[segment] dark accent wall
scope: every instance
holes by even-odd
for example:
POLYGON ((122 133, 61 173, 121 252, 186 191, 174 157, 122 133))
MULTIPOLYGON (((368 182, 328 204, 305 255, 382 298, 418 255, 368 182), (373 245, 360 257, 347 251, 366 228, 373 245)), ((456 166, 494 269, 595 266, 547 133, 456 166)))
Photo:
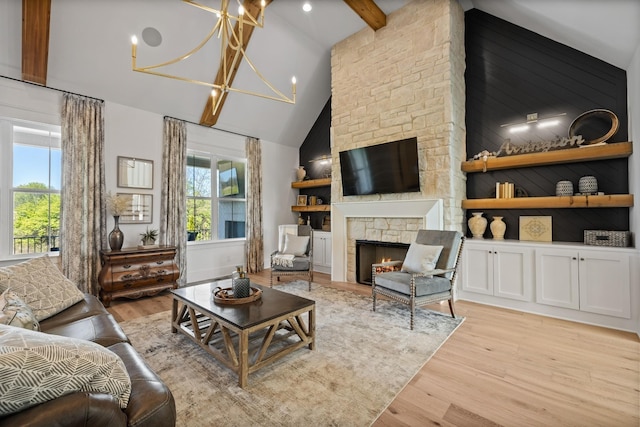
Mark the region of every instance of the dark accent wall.
MULTIPOLYGON (((567 136, 570 123, 582 113, 594 109, 602 108, 612 110, 620 120, 619 129, 608 143, 628 141, 626 72, 605 62, 478 10, 472 9, 465 13, 467 157, 485 150, 497 151, 506 138, 518 138, 508 133, 504 124, 524 122, 528 113, 537 113, 540 117, 560 115, 561 126, 555 130, 533 131, 514 143, 525 143, 529 140, 547 140, 567 136)), ((585 175, 596 175, 600 192, 619 194, 628 193, 628 159, 618 159, 467 174, 467 199, 492 197, 496 182, 509 181, 522 188, 531 196, 553 196, 558 180, 571 180, 577 193, 579 178, 585 175)), ((507 226, 506 239, 519 239, 519 216, 534 215, 550 215, 553 219, 553 241, 582 242, 584 229, 629 230, 629 208, 596 209, 483 210, 489 221, 495 215, 503 216, 507 226)), ((485 238, 492 238, 488 227, 485 238)))
MULTIPOLYGON (((317 162, 310 161, 319 158, 325 155, 331 157, 330 133, 331 123, 331 98, 329 98, 301 146, 299 150, 300 165, 304 166, 310 179, 315 179, 324 178, 327 171, 330 171, 330 166, 325 166, 317 162)), ((314 195, 322 199, 324 203, 331 203, 331 187, 318 187, 320 188, 301 189, 299 194, 314 195)), ((330 212, 316 212, 303 214, 311 217, 311 224, 314 229, 321 229, 323 217, 330 212)))

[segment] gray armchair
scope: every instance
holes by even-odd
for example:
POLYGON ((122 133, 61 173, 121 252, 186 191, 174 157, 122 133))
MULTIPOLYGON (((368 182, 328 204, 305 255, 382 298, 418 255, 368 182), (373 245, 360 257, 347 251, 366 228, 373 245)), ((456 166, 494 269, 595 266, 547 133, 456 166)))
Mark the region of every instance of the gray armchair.
POLYGON ((274 277, 279 281, 281 276, 305 276, 308 282, 308 287, 311 291, 311 283, 313 279, 313 228, 307 225, 281 225, 279 228, 279 249, 271 254, 271 260, 270 287, 272 287, 274 277))
POLYGON ((376 298, 378 294, 383 295, 410 306, 410 328, 414 330, 415 307, 441 301, 448 300, 451 315, 455 318, 453 296, 453 291, 457 270, 458 262, 462 252, 464 237, 461 232, 453 231, 427 230, 419 230, 415 244, 411 245, 404 261, 391 261, 372 265, 372 288, 373 310, 376 311, 376 298), (402 269, 398 271, 388 271, 401 265, 402 269))

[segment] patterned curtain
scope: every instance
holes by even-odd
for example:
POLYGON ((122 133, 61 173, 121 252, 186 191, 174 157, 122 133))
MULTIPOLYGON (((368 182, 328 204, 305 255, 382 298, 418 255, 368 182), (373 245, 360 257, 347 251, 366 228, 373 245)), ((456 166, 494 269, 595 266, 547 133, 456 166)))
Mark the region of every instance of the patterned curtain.
POLYGON ((187 244, 186 221, 186 155, 187 133, 185 121, 165 117, 164 121, 162 171, 161 208, 160 228, 159 235, 161 244, 177 247, 177 258, 176 262, 180 271, 179 286, 184 286, 186 282, 186 252, 187 244))
POLYGON ((106 219, 104 161, 104 136, 103 101, 66 93, 63 96, 61 144, 62 148, 62 182, 60 232, 61 240, 61 265, 63 273, 83 291, 97 296, 99 292, 98 277, 101 267, 99 250, 106 247, 106 219))
POLYGON ((247 226, 246 247, 247 271, 250 273, 256 273, 263 270, 264 262, 264 247, 262 217, 262 175, 261 152, 261 145, 258 139, 250 137, 246 139, 246 146, 248 179, 247 200, 247 226))

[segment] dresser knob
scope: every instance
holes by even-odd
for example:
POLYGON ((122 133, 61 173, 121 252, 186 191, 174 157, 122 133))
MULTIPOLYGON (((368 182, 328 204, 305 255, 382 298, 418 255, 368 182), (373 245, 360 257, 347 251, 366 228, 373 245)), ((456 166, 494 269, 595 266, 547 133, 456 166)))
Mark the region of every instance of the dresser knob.
POLYGON ((127 269, 131 268, 131 265, 127 264, 126 264, 122 266, 124 267, 123 268, 127 269))

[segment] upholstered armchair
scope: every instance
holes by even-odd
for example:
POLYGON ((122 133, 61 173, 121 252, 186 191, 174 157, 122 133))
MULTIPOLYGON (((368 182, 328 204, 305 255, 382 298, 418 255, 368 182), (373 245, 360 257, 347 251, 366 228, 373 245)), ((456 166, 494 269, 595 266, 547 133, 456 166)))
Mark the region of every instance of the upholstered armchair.
POLYGON ((281 225, 279 228, 279 243, 278 250, 271 254, 271 262, 270 287, 272 287, 274 277, 279 281, 281 276, 305 276, 308 282, 308 287, 310 291, 313 278, 313 230, 309 225, 281 225))
POLYGON ((391 261, 372 265, 372 288, 373 310, 376 311, 376 299, 378 294, 386 296, 410 306, 410 328, 414 330, 415 307, 447 300, 452 317, 455 317, 453 296, 453 292, 458 263, 462 250, 464 239, 462 233, 455 231, 425 230, 419 230, 416 240, 410 246, 404 261, 391 261))

